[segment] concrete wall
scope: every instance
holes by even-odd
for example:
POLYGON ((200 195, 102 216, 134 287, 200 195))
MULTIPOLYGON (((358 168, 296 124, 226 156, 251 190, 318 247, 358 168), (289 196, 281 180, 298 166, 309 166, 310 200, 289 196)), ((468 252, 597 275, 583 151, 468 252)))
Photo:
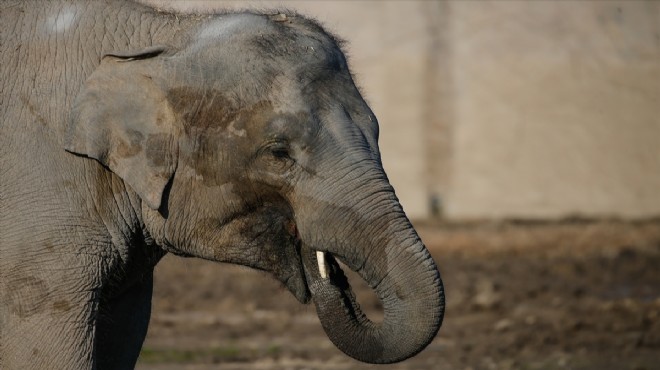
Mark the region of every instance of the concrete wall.
POLYGON ((660 3, 636 1, 601 2, 355 1, 191 1, 170 3, 174 8, 271 8, 282 6, 313 16, 348 41, 351 66, 381 125, 381 144, 384 166, 408 215, 420 219, 430 215, 429 198, 438 197, 445 216, 454 219, 491 218, 555 218, 576 215, 592 217, 644 217, 660 215, 660 3))
POLYGON ((455 2, 450 7, 451 60, 454 94, 453 108, 454 126, 450 192, 447 196, 447 215, 456 218, 513 217, 553 218, 567 215, 641 217, 660 215, 660 2, 455 2))

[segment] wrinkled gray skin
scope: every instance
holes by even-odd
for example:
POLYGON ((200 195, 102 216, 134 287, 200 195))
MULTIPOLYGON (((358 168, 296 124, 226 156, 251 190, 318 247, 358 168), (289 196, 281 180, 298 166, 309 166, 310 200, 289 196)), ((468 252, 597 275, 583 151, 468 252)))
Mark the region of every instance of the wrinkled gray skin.
POLYGON ((361 361, 383 363, 399 361, 418 353, 433 339, 441 323, 444 309, 443 289, 437 267, 402 210, 382 168, 377 142, 378 123, 356 88, 336 41, 318 26, 305 18, 246 14, 176 16, 132 3, 90 3, 4 2, 0 4, 2 110, 0 118, 0 368, 99 369, 131 368, 136 360, 149 322, 153 267, 166 252, 249 266, 271 273, 303 303, 313 300, 328 336, 342 351, 361 361), (374 324, 361 313, 336 259, 355 271, 376 291, 384 306, 384 322, 374 324), (320 278, 315 251, 326 251, 331 278, 320 278))

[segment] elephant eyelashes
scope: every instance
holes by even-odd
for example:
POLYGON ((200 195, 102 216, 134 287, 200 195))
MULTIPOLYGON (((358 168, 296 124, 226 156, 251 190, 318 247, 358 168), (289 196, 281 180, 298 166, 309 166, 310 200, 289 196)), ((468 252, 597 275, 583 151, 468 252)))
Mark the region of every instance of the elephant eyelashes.
POLYGON ((279 159, 291 159, 289 146, 285 143, 277 143, 272 145, 268 148, 270 153, 274 158, 279 159))
POLYGON ((288 148, 276 148, 271 150, 271 154, 274 155, 272 156, 278 159, 289 159, 290 157, 288 148))
POLYGON ((276 142, 271 142, 263 146, 259 151, 259 153, 269 168, 277 173, 283 173, 293 166, 295 162, 291 155, 291 149, 288 142, 282 141, 274 141, 276 142))

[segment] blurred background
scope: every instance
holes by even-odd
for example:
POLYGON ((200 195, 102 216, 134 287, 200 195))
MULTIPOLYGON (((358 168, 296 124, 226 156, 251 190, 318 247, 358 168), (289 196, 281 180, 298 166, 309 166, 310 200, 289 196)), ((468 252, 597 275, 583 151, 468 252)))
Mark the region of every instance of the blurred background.
MULTIPOLYGON (((411 217, 441 269, 447 287, 448 310, 444 326, 431 346, 416 358, 390 368, 417 369, 659 369, 660 352, 660 1, 167 1, 143 1, 160 8, 184 11, 208 11, 214 9, 291 9, 319 20, 327 29, 348 41, 345 51, 363 94, 378 118, 381 130, 380 143, 384 166, 407 214, 411 217)), ((371 368, 344 357, 325 339, 312 307, 304 307, 268 277, 246 269, 168 257, 157 268, 153 319, 139 368, 326 369, 371 368)), ((363 305, 377 316, 380 302, 355 280, 363 305)))

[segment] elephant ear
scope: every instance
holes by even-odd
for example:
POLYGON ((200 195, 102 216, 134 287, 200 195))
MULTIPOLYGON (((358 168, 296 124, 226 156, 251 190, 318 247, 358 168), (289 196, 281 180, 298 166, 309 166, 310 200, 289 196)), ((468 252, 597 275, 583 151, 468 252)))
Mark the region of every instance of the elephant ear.
POLYGON ((95 159, 122 178, 125 183, 129 184, 152 209, 159 209, 161 204, 164 191, 176 168, 177 145, 174 114, 161 87, 156 83, 151 75, 152 71, 158 70, 158 56, 163 50, 156 46, 134 53, 109 54, 103 57, 100 65, 89 78, 74 103, 69 119, 65 141, 65 149, 70 152, 95 159))

